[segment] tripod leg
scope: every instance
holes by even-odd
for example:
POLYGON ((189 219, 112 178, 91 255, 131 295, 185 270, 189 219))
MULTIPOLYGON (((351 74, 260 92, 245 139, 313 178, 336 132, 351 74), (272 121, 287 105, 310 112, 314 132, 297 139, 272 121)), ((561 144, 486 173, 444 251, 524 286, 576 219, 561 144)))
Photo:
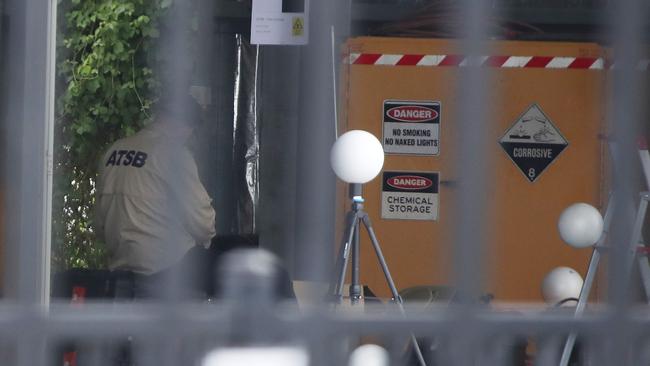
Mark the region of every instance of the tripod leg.
POLYGON ((360 225, 358 223, 355 228, 352 241, 351 254, 351 259, 352 263, 351 268, 351 279, 349 289, 349 293, 350 299, 352 304, 359 304, 361 296, 360 273, 360 248, 359 241, 360 243, 359 229, 360 225))
MULTIPOLYGON (((370 237, 374 250, 392 294, 402 314, 405 314, 401 297, 400 297, 380 247, 380 245, 376 236, 369 217, 364 211, 360 214, 364 225, 370 237)), ((427 366, 423 356, 416 338, 412 333, 410 339, 420 366, 427 366)))
POLYGON ((357 214, 352 214, 354 215, 350 215, 350 221, 349 223, 347 240, 344 244, 343 250, 341 251, 342 257, 342 264, 340 268, 337 286, 336 286, 335 290, 334 295, 340 300, 342 296, 342 292, 345 280, 345 276, 350 256, 351 247, 353 243, 354 234, 358 225, 357 214))
POLYGON ((345 219, 345 228, 344 235, 341 240, 336 259, 335 270, 334 274, 330 283, 330 286, 328 291, 328 295, 332 295, 336 294, 338 290, 337 288, 341 272, 345 273, 345 269, 343 267, 345 263, 344 262, 346 256, 345 252, 347 248, 347 233, 349 232, 349 228, 352 224, 352 222, 355 218, 355 214, 352 212, 348 212, 345 219))
POLYGON ((400 304, 402 303, 401 297, 399 296, 398 291, 395 285, 384 257, 370 220, 367 214, 364 212, 362 215, 362 219, 370 237, 376 255, 385 277, 390 289, 392 295, 396 301, 400 304))

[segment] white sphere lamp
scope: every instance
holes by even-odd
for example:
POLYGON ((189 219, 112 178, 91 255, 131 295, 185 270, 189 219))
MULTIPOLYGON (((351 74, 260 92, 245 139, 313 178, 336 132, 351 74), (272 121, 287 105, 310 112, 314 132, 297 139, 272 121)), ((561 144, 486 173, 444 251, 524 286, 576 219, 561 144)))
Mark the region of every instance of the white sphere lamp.
POLYGON ((330 157, 331 165, 336 175, 342 180, 348 183, 364 184, 370 181, 376 177, 382 169, 384 160, 384 152, 380 141, 371 133, 361 130, 352 130, 345 133, 338 138, 331 149, 330 157))
POLYGON ((561 214, 558 221, 558 228, 561 238, 569 245, 575 248, 584 248, 594 245, 600 238, 602 234, 604 225, 603 218, 599 211, 594 207, 585 203, 576 203, 565 209, 561 214))
POLYGON ((367 344, 358 347, 354 350, 350 356, 349 362, 349 366, 389 366, 389 356, 387 351, 383 347, 373 344, 367 344))
POLYGON ((550 271, 544 278, 542 284, 542 295, 545 301, 549 304, 555 305, 567 299, 578 299, 583 285, 583 280, 579 273, 573 269, 568 267, 557 267, 550 271))

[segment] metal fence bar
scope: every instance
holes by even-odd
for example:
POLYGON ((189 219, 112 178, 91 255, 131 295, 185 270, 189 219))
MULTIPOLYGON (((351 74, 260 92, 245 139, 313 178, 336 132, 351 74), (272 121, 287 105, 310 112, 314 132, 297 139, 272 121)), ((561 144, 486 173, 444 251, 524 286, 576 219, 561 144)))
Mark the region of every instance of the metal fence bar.
POLYGON ((454 238, 452 243, 453 249, 454 278, 461 300, 477 299, 483 289, 481 278, 486 268, 482 260, 486 247, 484 217, 486 210, 485 187, 482 183, 490 181, 486 167, 488 141, 483 137, 487 135, 488 128, 485 119, 486 95, 484 86, 488 75, 480 65, 479 57, 484 54, 486 46, 484 36, 487 26, 487 17, 490 11, 489 2, 476 0, 467 0, 460 2, 463 6, 460 17, 467 23, 465 38, 461 41, 460 48, 469 67, 464 68, 458 80, 459 100, 457 106, 458 119, 454 122, 458 125, 458 139, 464 139, 455 141, 457 159, 455 163, 459 172, 459 185, 457 197, 458 201, 455 216, 454 238))
POLYGON ((452 345, 453 365, 466 365, 475 362, 477 354, 478 336, 483 330, 475 320, 472 313, 484 288, 483 279, 488 268, 483 259, 487 250, 486 244, 485 217, 487 206, 484 182, 490 182, 488 167, 487 149, 488 143, 485 138, 489 124, 485 122, 486 93, 485 82, 488 75, 480 66, 479 56, 484 55, 486 45, 484 36, 487 29, 487 19, 491 10, 489 2, 478 0, 465 0, 460 2, 461 8, 459 14, 466 27, 461 35, 460 50, 466 58, 467 66, 460 75, 458 82, 459 98, 456 106, 458 118, 455 122, 459 131, 455 143, 456 166, 458 167, 458 188, 456 192, 455 222, 451 252, 453 256, 453 280, 459 303, 466 311, 458 319, 458 327, 453 331, 455 339, 452 345))
MULTIPOLYGON (((161 320, 169 316, 168 306, 155 304, 111 304, 88 305, 82 308, 54 305, 48 314, 17 307, 0 306, 0 335, 13 335, 28 322, 45 334, 60 337, 83 337, 116 336, 131 334, 135 336, 157 334, 170 327, 161 320)), ((457 328, 459 312, 454 309, 431 312, 410 310, 406 318, 397 311, 386 311, 385 307, 367 307, 378 314, 350 313, 335 313, 326 308, 315 309, 301 313, 294 307, 270 307, 268 316, 260 317, 258 323, 250 323, 251 327, 266 328, 266 334, 284 333, 308 334, 310 329, 327 334, 393 333, 407 335, 412 331, 419 336, 445 334, 457 328)), ((607 331, 610 321, 605 310, 576 319, 571 313, 549 314, 532 312, 519 314, 505 314, 494 311, 483 311, 476 313, 474 322, 487 329, 498 330, 502 334, 525 334, 543 332, 568 332, 574 328, 579 332, 594 333, 607 331)), ((233 329, 232 314, 240 310, 240 304, 217 306, 176 306, 175 334, 209 334, 216 337, 227 337, 233 329)), ((645 309, 626 316, 623 320, 629 328, 630 334, 643 335, 650 323, 650 312, 645 309)), ((489 338, 491 333, 483 334, 489 338)))
MULTIPOLYGON (((205 334, 223 335, 227 340, 230 327, 230 320, 237 307, 200 307, 190 306, 177 309, 177 327, 171 328, 161 319, 169 315, 167 306, 115 306, 113 311, 107 311, 110 307, 103 305, 91 305, 84 309, 54 306, 50 314, 39 314, 16 308, 0 307, 0 336, 10 336, 16 333, 17 327, 23 327, 27 325, 38 333, 26 332, 20 343, 26 345, 24 354, 31 363, 34 357, 43 357, 42 349, 34 347, 38 340, 75 339, 86 339, 92 342, 97 339, 125 339, 125 335, 131 334, 134 338, 155 341, 158 350, 167 341, 175 342, 188 341, 205 334)), ((426 312, 412 313, 406 320, 397 311, 380 317, 366 314, 334 314, 324 309, 307 314, 296 315, 296 309, 279 307, 254 323, 248 324, 249 332, 266 332, 271 328, 275 334, 287 334, 289 340, 311 338, 311 348, 326 361, 340 356, 346 349, 336 347, 336 343, 328 344, 327 339, 341 339, 341 335, 356 337, 385 335, 406 340, 409 333, 413 332, 419 336, 452 335, 442 344, 453 349, 463 345, 450 331, 458 327, 457 316, 452 310, 430 313, 426 312)), ((561 335, 574 330, 594 338, 609 331, 610 321, 601 314, 577 320, 569 314, 545 314, 531 315, 503 314, 487 311, 476 316, 475 327, 496 330, 506 338, 519 334, 539 334, 544 339, 557 339, 555 346, 547 349, 540 347, 540 365, 553 364, 560 354, 561 335)), ((645 334, 650 324, 650 314, 646 310, 625 319, 629 343, 645 334)), ((485 347, 497 339, 491 331, 473 337, 472 347, 488 351, 482 360, 491 360, 490 356, 501 357, 485 347)), ((495 346, 503 347, 505 342, 496 342, 495 346)), ((162 360, 169 359, 157 351, 162 360)), ((459 361, 454 355, 448 360, 459 361)), ((623 346, 626 351, 631 343, 623 346)), ((623 357, 628 357, 623 353, 617 353, 623 357)))
POLYGON ((348 27, 339 26, 350 22, 350 0, 317 1, 313 0, 309 2, 310 14, 309 44, 304 48, 301 57, 299 123, 296 161, 297 167, 297 176, 295 238, 295 278, 305 280, 329 281, 334 266, 332 259, 336 237, 335 226, 336 179, 330 166, 329 152, 334 140, 334 108, 331 59, 331 51, 332 43, 331 26, 335 25, 338 36, 346 39, 348 27))
POLYGON ((637 243, 630 244, 634 220, 629 213, 634 212, 634 199, 638 190, 636 183, 640 166, 636 159, 636 141, 639 131, 641 96, 640 81, 637 74, 636 65, 641 58, 640 47, 645 11, 645 2, 637 0, 625 0, 612 3, 614 14, 609 18, 613 20, 614 55, 616 67, 613 71, 612 108, 609 118, 617 145, 617 153, 614 158, 613 199, 617 204, 614 209, 610 239, 611 247, 608 276, 608 301, 613 306, 612 313, 607 318, 609 325, 610 342, 607 356, 607 364, 629 365, 628 352, 631 324, 623 318, 630 306, 629 284, 631 280, 629 266, 633 263, 628 260, 631 251, 635 251, 637 243))
POLYGON ((5 4, 9 19, 7 31, 9 35, 7 49, 12 51, 5 55, 8 81, 4 86, 8 91, 3 120, 7 137, 3 151, 6 202, 4 209, 6 221, 6 242, 20 244, 8 246, 6 254, 6 294, 13 299, 29 303, 35 302, 46 304, 49 300, 51 198, 52 192, 52 149, 54 117, 54 53, 56 30, 56 1, 50 0, 45 2, 34 0, 17 1, 11 0, 5 4))

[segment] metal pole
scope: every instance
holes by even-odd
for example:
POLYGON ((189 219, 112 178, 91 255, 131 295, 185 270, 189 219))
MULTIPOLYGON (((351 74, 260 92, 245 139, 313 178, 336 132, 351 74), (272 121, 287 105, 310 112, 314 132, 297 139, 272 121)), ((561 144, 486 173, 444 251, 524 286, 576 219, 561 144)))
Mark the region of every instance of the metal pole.
POLYGON ((611 250, 608 265, 608 301, 613 311, 607 320, 610 342, 605 364, 627 365, 626 356, 629 345, 629 338, 631 330, 628 320, 630 303, 628 288, 629 274, 629 244, 632 238, 633 228, 634 197, 638 192, 636 185, 639 172, 637 158, 636 142, 638 135, 642 98, 641 79, 637 73, 636 66, 641 56, 640 47, 644 30, 646 3, 641 0, 620 0, 612 3, 612 13, 608 15, 613 23, 613 52, 617 66, 612 72, 612 107, 608 116, 617 145, 613 165, 613 198, 617 204, 613 216, 609 241, 611 250))
POLYGON ((8 81, 3 87, 9 90, 6 103, 5 125, 8 137, 4 152, 7 183, 5 212, 7 233, 6 292, 9 297, 27 304, 49 304, 52 176, 53 165, 52 160, 53 141, 56 26, 56 15, 57 1, 19 0, 10 0, 6 4, 9 17, 8 48, 11 52, 7 55, 8 81))
MULTIPOLYGON (((351 281, 350 288, 350 296, 352 304, 356 304, 359 303, 361 296, 360 273, 360 235, 359 224, 354 226, 354 234, 351 242, 352 256, 351 281)), ((362 208, 362 204, 355 201, 353 204, 356 220, 354 221, 358 223, 359 218, 358 213, 362 208)))
MULTIPOLYGON (((300 78, 299 117, 297 153, 296 161, 299 180, 296 191, 295 253, 297 258, 295 272, 295 279, 322 281, 326 282, 332 277, 334 248, 336 187, 335 178, 330 166, 329 157, 330 149, 335 139, 332 123, 334 118, 332 104, 333 88, 331 74, 331 25, 349 21, 349 8, 350 0, 331 0, 329 1, 310 1, 305 4, 309 6, 309 45, 302 47, 300 78)), ((346 35, 345 28, 336 26, 340 35, 346 35)))

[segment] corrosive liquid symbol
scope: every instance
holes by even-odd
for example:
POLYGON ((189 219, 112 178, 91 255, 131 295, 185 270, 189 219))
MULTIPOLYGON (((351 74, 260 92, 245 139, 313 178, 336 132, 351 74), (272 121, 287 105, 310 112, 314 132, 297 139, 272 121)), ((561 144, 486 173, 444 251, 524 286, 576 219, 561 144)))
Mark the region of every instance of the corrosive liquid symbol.
POLYGON ((535 182, 539 176, 560 154, 568 145, 567 141, 553 123, 543 112, 538 104, 532 104, 515 122, 506 132, 499 142, 504 150, 510 158, 530 182, 535 182))

